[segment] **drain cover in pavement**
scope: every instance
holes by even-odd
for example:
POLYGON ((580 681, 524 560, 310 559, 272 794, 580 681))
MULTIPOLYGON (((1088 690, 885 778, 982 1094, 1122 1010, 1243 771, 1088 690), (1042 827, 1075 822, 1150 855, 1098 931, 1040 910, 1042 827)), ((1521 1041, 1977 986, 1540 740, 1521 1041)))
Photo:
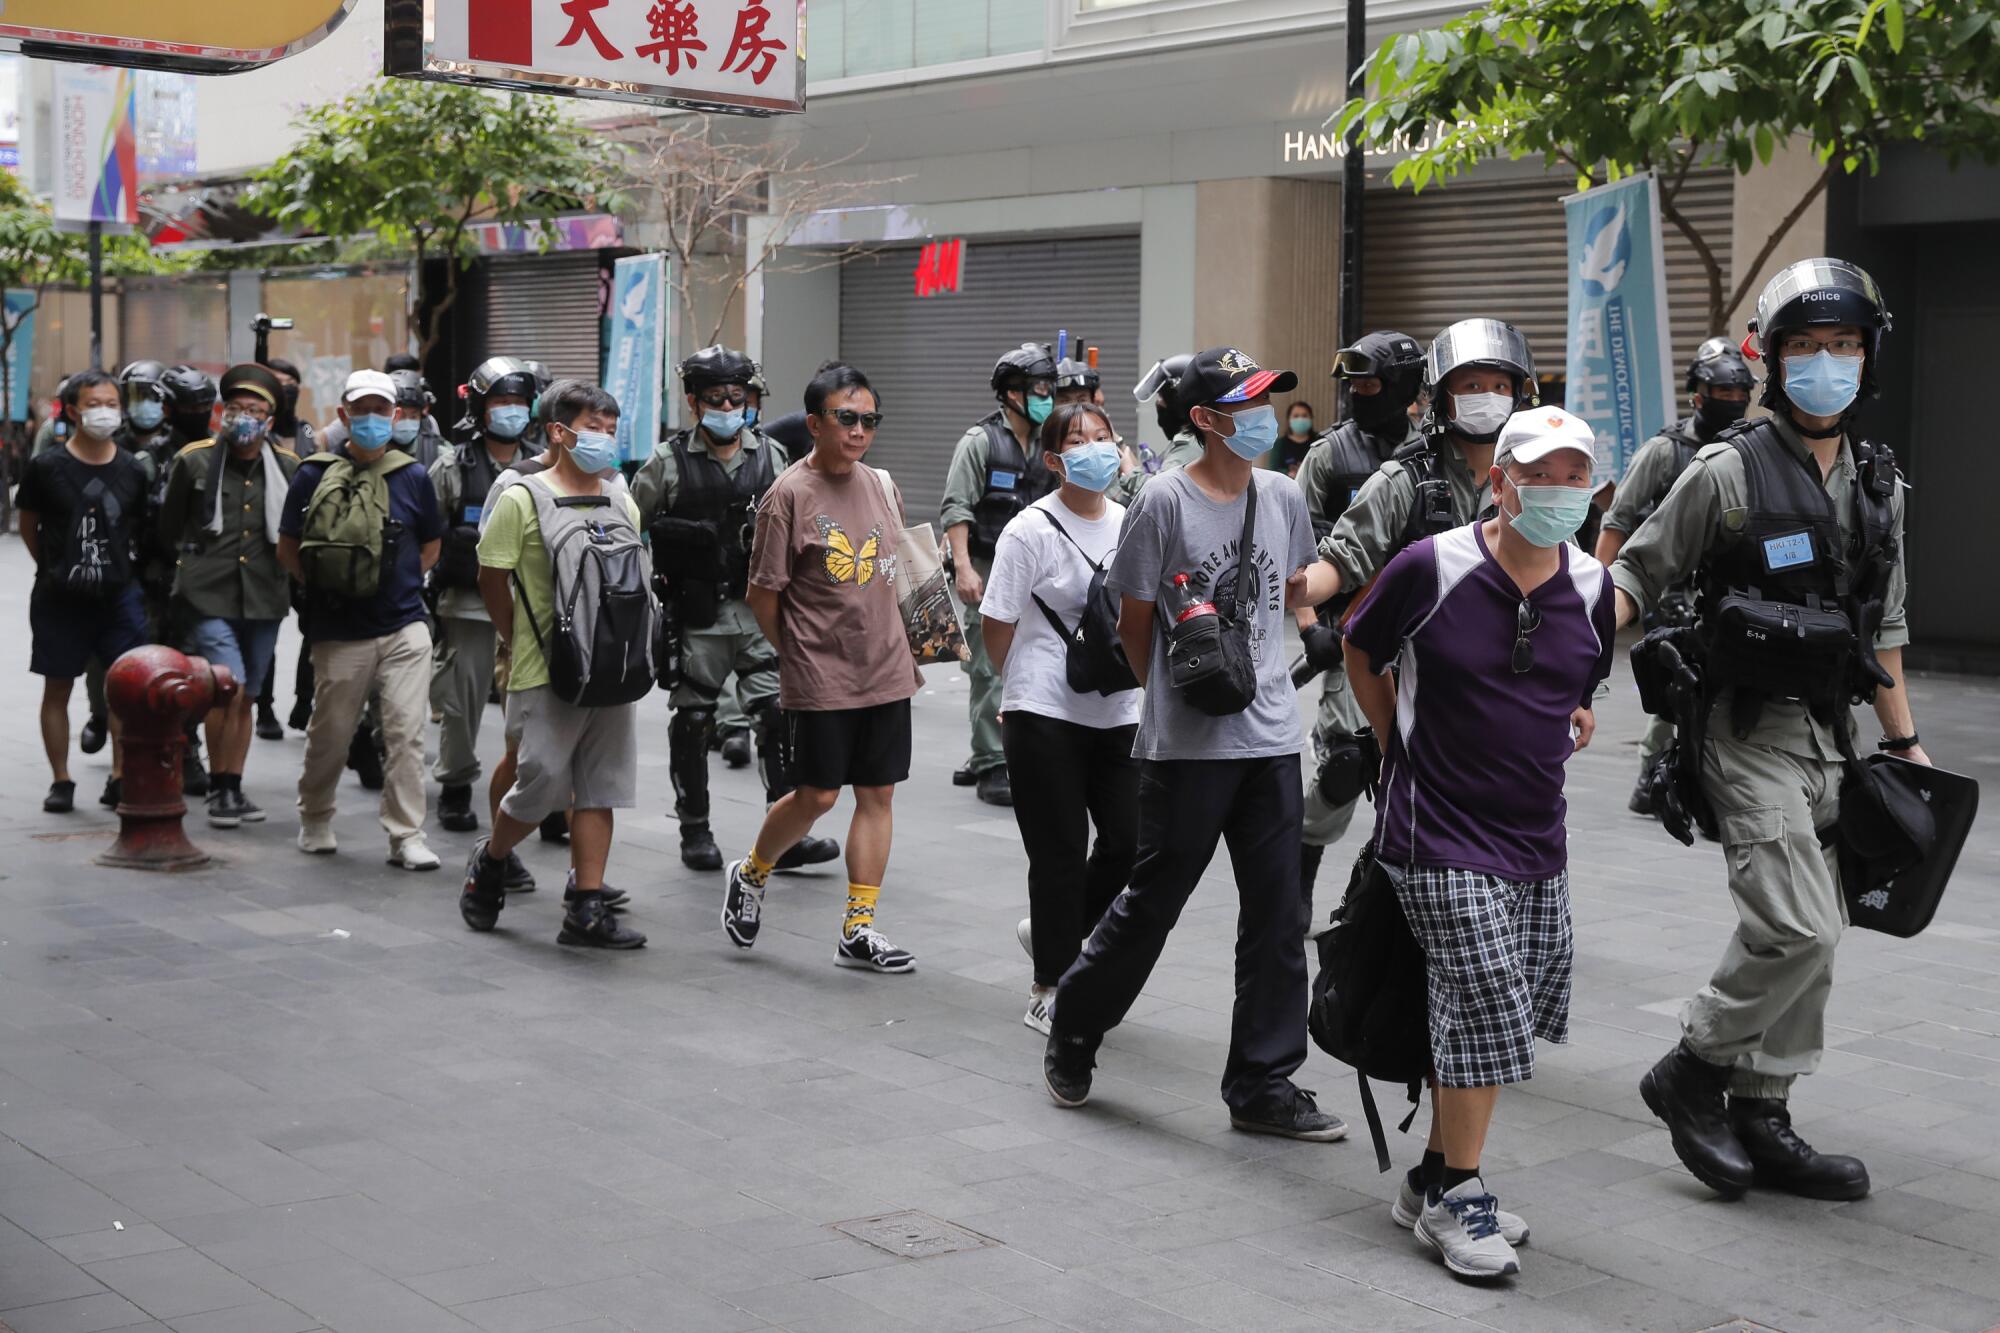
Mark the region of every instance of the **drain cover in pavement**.
POLYGON ((894 1255, 919 1259, 995 1245, 997 1241, 919 1211, 905 1211, 834 1224, 834 1229, 894 1255))

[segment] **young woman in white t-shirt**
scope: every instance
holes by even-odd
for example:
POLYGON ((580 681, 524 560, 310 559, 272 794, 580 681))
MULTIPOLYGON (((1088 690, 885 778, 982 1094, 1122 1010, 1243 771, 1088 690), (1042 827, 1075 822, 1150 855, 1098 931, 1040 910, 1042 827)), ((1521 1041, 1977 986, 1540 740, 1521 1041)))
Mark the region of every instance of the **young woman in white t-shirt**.
POLYGON ((1102 913, 1129 878, 1136 849, 1138 767, 1131 755, 1142 701, 1137 687, 1109 695, 1071 690, 1066 673, 1067 642, 1050 621, 1051 614, 1072 631, 1082 618, 1093 574, 1108 565, 1119 540, 1125 510, 1103 494, 1119 474, 1119 455, 1109 418, 1092 403, 1059 406, 1041 428, 1045 462, 1063 484, 1008 523, 999 540, 981 607, 987 651, 1003 676, 1002 735, 1018 822, 1029 859, 1030 918, 1021 921, 1018 934, 1035 963, 1026 1025, 1046 1035, 1058 982, 1102 913))

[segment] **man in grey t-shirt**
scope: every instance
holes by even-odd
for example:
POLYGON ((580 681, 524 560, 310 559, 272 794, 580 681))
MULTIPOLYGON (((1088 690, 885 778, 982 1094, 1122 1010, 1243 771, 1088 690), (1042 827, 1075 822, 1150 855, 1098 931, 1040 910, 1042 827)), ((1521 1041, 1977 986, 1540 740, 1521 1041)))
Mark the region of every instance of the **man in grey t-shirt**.
POLYGON ((1059 986, 1044 1068, 1046 1086, 1059 1105, 1080 1106, 1087 1099, 1096 1049, 1137 998, 1185 903, 1222 841, 1228 844, 1240 901, 1234 1017, 1221 1090, 1235 1128, 1317 1141, 1342 1139, 1347 1127, 1291 1081, 1306 1056, 1306 967, 1300 927, 1299 853, 1303 808, 1299 761, 1303 737, 1283 647, 1287 606, 1303 594, 1303 569, 1315 556, 1305 499, 1291 478, 1253 467, 1279 433, 1269 394, 1295 388, 1294 373, 1266 371, 1236 348, 1215 348, 1195 356, 1173 389, 1204 445, 1204 455, 1186 468, 1156 478, 1131 505, 1107 582, 1122 599, 1118 636, 1147 693, 1134 752, 1141 762, 1139 847, 1130 885, 1114 900, 1059 986), (1166 630, 1176 608, 1175 579, 1183 573, 1196 597, 1245 624, 1258 684, 1246 709, 1215 717, 1196 708, 1169 680, 1166 630), (1248 553, 1241 548, 1247 503, 1257 506, 1248 553), (1235 598, 1244 559, 1252 569, 1244 607, 1235 598))

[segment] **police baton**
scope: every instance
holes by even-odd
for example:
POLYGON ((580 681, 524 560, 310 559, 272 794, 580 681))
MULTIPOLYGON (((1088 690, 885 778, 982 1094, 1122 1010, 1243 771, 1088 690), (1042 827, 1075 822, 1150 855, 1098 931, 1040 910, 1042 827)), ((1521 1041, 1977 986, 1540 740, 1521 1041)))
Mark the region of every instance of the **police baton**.
POLYGON ((1322 668, 1312 665, 1307 655, 1302 653, 1290 666, 1290 679, 1295 689, 1302 689, 1321 673, 1322 668))

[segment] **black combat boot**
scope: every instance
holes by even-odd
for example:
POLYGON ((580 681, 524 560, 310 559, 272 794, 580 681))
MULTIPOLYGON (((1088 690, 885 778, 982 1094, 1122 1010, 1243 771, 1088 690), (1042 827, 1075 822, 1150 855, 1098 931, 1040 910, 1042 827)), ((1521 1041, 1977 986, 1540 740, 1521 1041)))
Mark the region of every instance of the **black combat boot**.
POLYGON ((479 827, 479 822, 471 804, 471 788, 469 784, 448 784, 442 787, 438 809, 439 825, 446 830, 458 832, 473 831, 479 827))
POLYGON ((1728 1101, 1728 1121, 1754 1165, 1754 1185, 1820 1200, 1850 1201, 1864 1198, 1871 1189, 1866 1166, 1856 1157, 1820 1154, 1793 1130, 1786 1100, 1731 1096, 1728 1101))
POLYGON ((675 813, 681 828, 681 859, 687 868, 706 871, 719 870, 723 861, 709 825, 708 743, 715 730, 713 710, 698 708, 682 708, 675 711, 669 725, 669 773, 676 796, 675 813))
POLYGON ((1731 1126, 1724 1099, 1731 1069, 1702 1060, 1682 1041, 1643 1077, 1639 1086, 1645 1104, 1668 1126, 1677 1156, 1697 1179, 1726 1198, 1738 1198, 1753 1184, 1754 1170, 1751 1158, 1731 1126))

